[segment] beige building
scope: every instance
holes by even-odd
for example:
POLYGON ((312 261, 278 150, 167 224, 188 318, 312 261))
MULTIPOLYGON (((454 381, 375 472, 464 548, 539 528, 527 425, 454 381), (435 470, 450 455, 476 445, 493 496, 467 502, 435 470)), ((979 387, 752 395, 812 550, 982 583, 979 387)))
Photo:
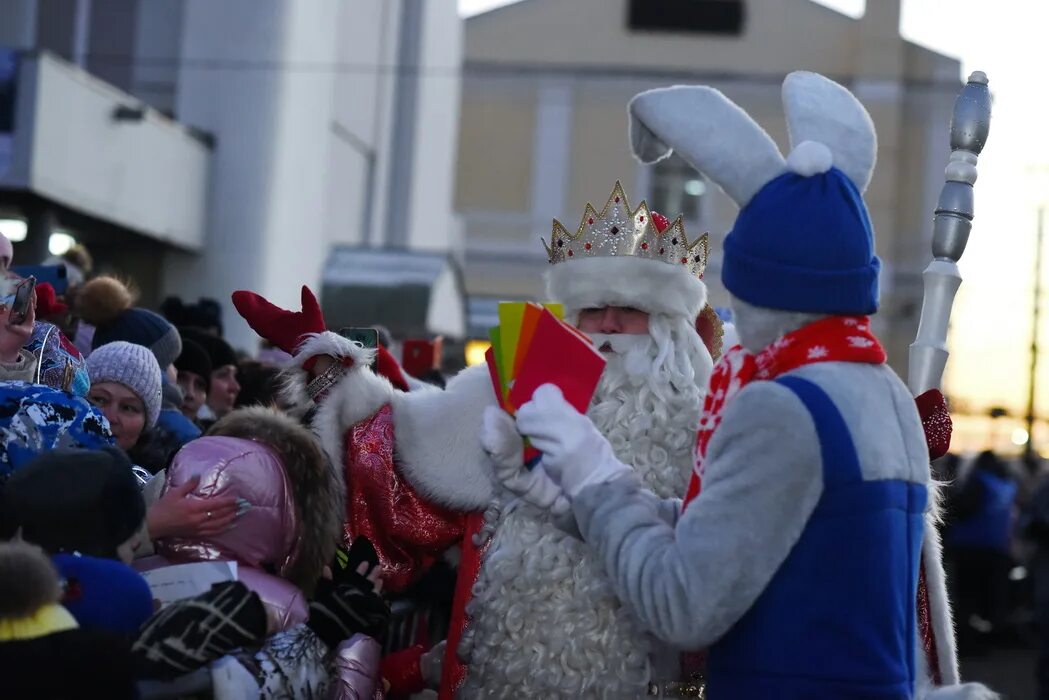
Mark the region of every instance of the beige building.
POLYGON ((671 84, 698 83, 714 85, 747 110, 785 148, 786 138, 779 86, 786 72, 800 68, 824 73, 851 88, 871 112, 879 137, 878 166, 867 195, 884 266, 879 330, 896 370, 905 370, 907 346, 913 341, 921 306, 921 272, 930 257, 932 215, 948 153, 948 128, 953 100, 961 85, 960 62, 901 39, 899 34, 900 0, 868 2, 865 17, 856 20, 808 0, 714 0, 667 4, 656 0, 524 0, 468 19, 464 31, 464 71, 455 204, 465 226, 467 287, 475 330, 483 330, 495 299, 543 297, 541 274, 547 265, 539 238, 549 236, 553 216, 574 230, 587 202, 602 206, 617 179, 621 180, 633 206, 642 199, 671 218, 684 213, 689 237, 710 231, 711 258, 706 277, 714 305, 727 303, 719 278, 721 243, 736 213, 732 202, 678 159, 644 167, 632 159, 627 140, 627 102, 638 91, 671 84))

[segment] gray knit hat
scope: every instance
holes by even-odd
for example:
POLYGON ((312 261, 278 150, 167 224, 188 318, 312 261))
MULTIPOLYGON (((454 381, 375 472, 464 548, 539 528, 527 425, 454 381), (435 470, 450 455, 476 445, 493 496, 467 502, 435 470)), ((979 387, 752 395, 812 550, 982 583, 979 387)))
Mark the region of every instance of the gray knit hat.
POLYGON ((87 368, 92 384, 110 381, 122 384, 135 393, 143 402, 147 415, 147 428, 156 425, 161 406, 162 388, 161 370, 153 353, 146 347, 123 341, 116 341, 102 346, 93 351, 87 361, 87 368))

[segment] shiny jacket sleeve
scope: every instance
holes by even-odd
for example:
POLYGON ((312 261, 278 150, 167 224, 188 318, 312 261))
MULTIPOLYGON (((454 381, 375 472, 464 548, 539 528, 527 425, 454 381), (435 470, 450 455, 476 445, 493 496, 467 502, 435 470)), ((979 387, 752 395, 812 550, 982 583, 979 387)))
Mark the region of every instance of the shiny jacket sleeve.
POLYGON ((338 645, 333 656, 333 667, 330 700, 367 700, 381 696, 380 662, 381 656, 381 647, 375 639, 361 634, 357 634, 338 645))

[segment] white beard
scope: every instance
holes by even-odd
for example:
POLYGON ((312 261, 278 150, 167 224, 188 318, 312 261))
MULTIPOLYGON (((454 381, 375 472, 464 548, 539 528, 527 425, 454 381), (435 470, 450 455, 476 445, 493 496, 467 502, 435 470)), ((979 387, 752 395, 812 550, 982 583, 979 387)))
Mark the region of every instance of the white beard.
MULTIPOLYGON (((494 531, 467 609, 471 622, 459 651, 468 666, 467 678, 458 697, 557 698, 642 697, 652 676, 650 638, 618 600, 601 563, 584 542, 556 527, 548 514, 521 503, 511 503, 506 507, 496 503, 485 515, 487 532, 494 531)), ((650 321, 650 335, 594 338, 599 347, 607 340, 617 352, 610 355, 588 416, 610 441, 619 459, 634 466, 650 489, 662 497, 682 496, 692 469, 692 453, 705 385, 712 363, 693 330, 683 321, 655 316, 650 321)))

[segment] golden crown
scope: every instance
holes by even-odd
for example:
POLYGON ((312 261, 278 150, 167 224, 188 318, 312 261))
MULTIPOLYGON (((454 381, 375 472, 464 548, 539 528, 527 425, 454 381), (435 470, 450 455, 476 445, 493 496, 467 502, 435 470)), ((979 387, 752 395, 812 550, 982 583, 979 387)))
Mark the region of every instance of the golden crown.
POLYGON ((611 194, 600 214, 588 203, 577 231, 573 235, 557 220, 553 220, 552 239, 549 245, 543 240, 550 264, 555 264, 581 257, 606 257, 629 256, 660 261, 669 264, 685 266, 690 274, 702 278, 707 263, 709 251, 709 235, 705 233, 692 243, 687 240, 681 215, 660 232, 646 202, 642 201, 636 210, 631 211, 621 184, 618 180, 611 194))

